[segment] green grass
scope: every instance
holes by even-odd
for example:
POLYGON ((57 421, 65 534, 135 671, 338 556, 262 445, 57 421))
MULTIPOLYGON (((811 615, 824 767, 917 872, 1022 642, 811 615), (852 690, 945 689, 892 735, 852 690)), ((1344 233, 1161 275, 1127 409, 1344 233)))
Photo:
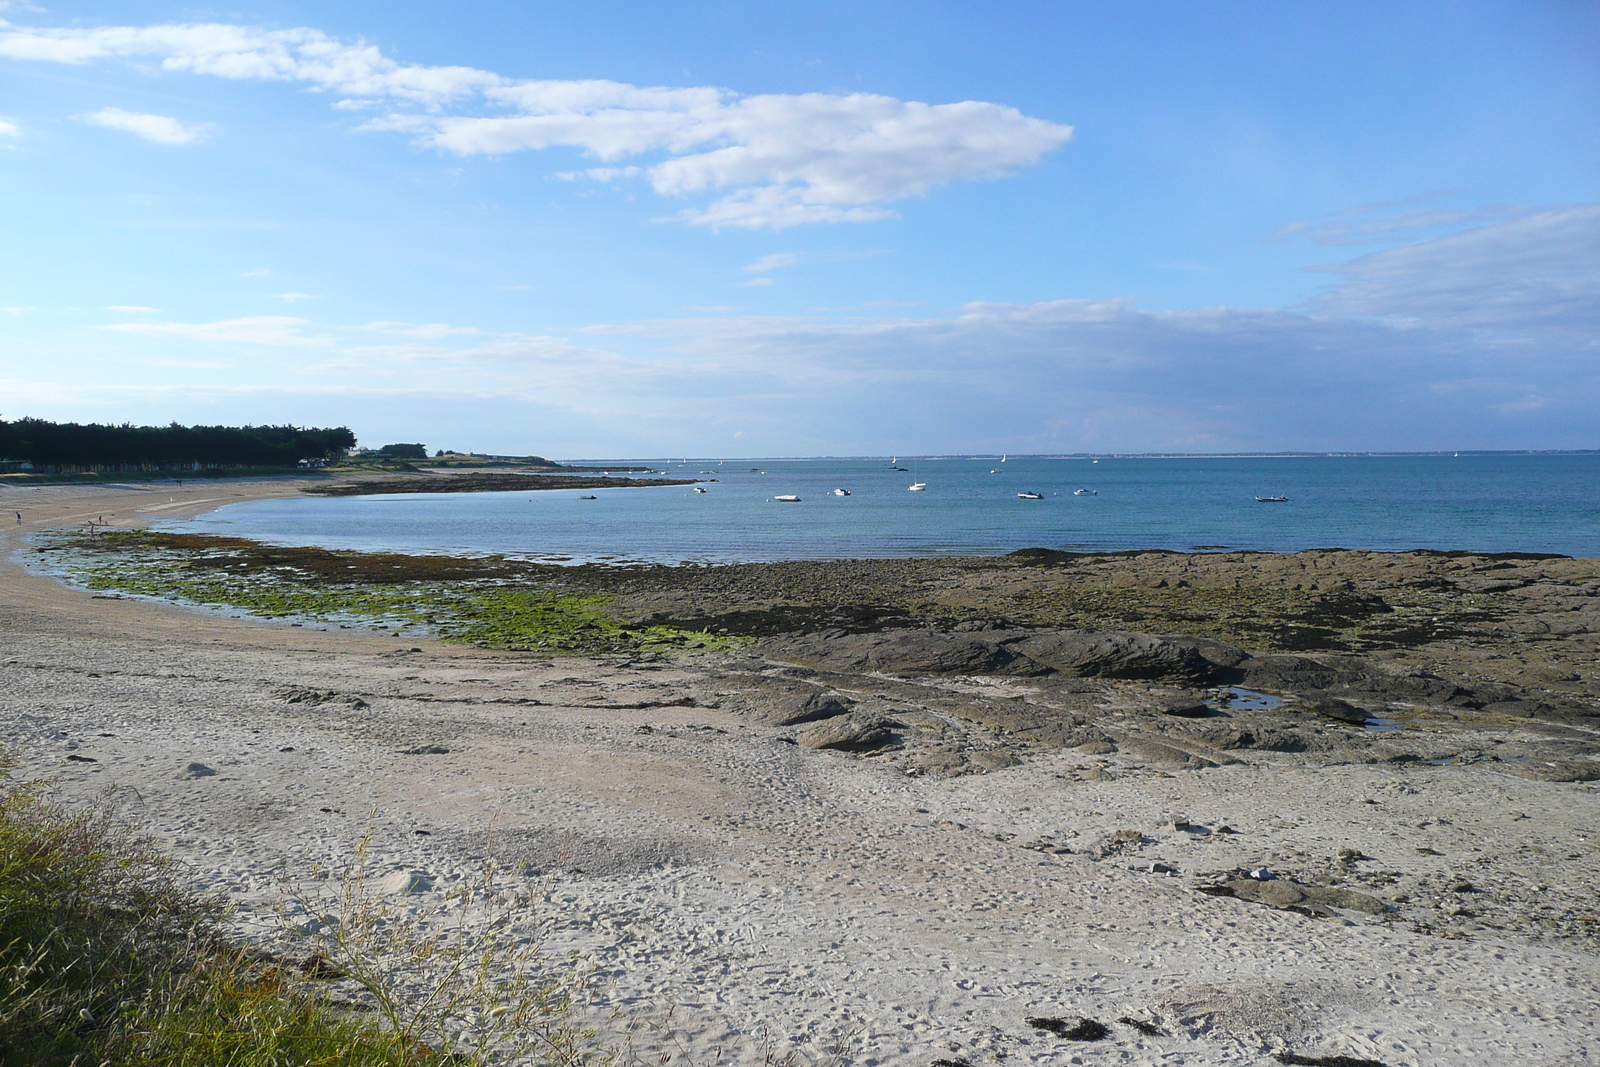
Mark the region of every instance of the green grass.
POLYGON ((235 538, 117 530, 93 536, 73 533, 44 534, 36 543, 60 575, 92 590, 133 594, 198 605, 239 609, 260 617, 386 627, 482 647, 572 655, 620 654, 685 649, 728 649, 746 643, 742 638, 660 625, 626 626, 606 615, 606 596, 569 594, 555 587, 548 568, 497 557, 475 558, 415 556, 272 546, 235 538))
MULTIPOLYGON (((511 1062, 573 1067, 610 1063, 589 1032, 574 1027, 570 979, 576 968, 551 967, 532 949, 487 932, 474 935, 404 924, 359 880, 341 882, 335 890, 345 916, 334 935, 297 945, 345 976, 336 987, 307 976, 291 957, 249 953, 228 940, 223 909, 183 888, 177 867, 120 821, 107 801, 69 809, 51 801, 40 783, 21 783, 0 779, 0 1067, 428 1067, 511 1062), (432 967, 432 977, 414 1000, 398 992, 392 968, 408 964, 432 967)), ((466 909, 493 888, 487 879, 450 903, 466 909)), ((12 766, 0 751, 0 776, 12 766)))

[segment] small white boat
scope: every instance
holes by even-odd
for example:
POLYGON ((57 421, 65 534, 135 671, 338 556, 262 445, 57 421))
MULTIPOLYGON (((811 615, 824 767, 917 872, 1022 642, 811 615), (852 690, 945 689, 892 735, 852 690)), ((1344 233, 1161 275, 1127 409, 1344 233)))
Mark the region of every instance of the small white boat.
POLYGON ((892 456, 890 466, 893 467, 897 466, 898 462, 897 456, 892 456))
POLYGON ((1277 496, 1256 496, 1255 499, 1258 502, 1288 502, 1288 497, 1279 495, 1277 496))
POLYGON ((777 502, 800 502, 801 498, 797 495, 789 494, 775 496, 772 499, 777 502))
POLYGON ((1097 495, 1097 491, 1079 488, 1079 489, 1074 491, 1072 495, 1079 496, 1097 495))
POLYGON ((925 491, 926 487, 926 483, 918 481, 908 487, 911 492, 925 491))
POLYGON ((1007 458, 1006 454, 1003 454, 1000 462, 1003 463, 1007 462, 1007 458))
POLYGON ((850 491, 842 488, 837 488, 832 491, 833 495, 843 497, 852 495, 850 491))
POLYGON ((1040 500, 1045 499, 1041 493, 1033 492, 1020 492, 1016 495, 1021 499, 1034 500, 1040 500))
POLYGON ((703 487, 697 486, 693 488, 693 493, 699 493, 703 494, 709 491, 703 487))
POLYGON ((989 474, 996 474, 1000 473, 999 468, 995 468, 990 470, 989 474))

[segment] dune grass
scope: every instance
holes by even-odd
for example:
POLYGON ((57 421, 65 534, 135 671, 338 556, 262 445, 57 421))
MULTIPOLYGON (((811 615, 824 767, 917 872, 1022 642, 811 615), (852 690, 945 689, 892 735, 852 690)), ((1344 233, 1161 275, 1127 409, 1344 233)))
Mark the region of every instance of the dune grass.
MULTIPOLYGON (((529 975, 532 949, 501 945, 491 937, 454 939, 380 921, 387 916, 358 882, 338 888, 348 921, 332 924, 337 934, 298 946, 319 952, 302 960, 248 950, 229 940, 224 908, 185 889, 179 868, 119 819, 109 800, 70 809, 50 799, 42 783, 17 781, 0 777, 0 1067, 427 1067, 511 1062, 573 1067, 602 1063, 607 1057, 572 1022, 572 1003, 559 970, 529 975), (434 965, 417 1002, 390 980, 385 965, 396 960, 434 965), (361 1000, 341 999, 332 991, 354 987, 361 1000)), ((13 766, 0 751, 0 776, 13 766)))

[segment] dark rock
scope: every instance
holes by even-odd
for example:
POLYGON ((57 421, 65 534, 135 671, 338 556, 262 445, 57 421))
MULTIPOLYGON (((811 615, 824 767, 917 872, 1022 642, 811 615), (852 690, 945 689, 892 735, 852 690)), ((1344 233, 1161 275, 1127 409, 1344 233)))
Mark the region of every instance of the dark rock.
POLYGON ((1200 719, 1218 716, 1224 714, 1217 709, 1198 700, 1185 700, 1179 699, 1167 703, 1159 707, 1159 711, 1164 715, 1189 719, 1200 719))
POLYGON ((775 640, 767 645, 767 654, 774 659, 838 672, 886 672, 904 674, 958 674, 1039 673, 1041 668, 1005 648, 990 635, 979 636, 936 631, 903 629, 861 634, 840 633, 802 634, 775 640))
POLYGON ((786 682, 774 680, 744 694, 749 703, 751 717, 763 722, 778 726, 790 726, 803 724, 848 714, 854 702, 843 695, 801 682, 786 682))
POLYGON ((66 760, 71 762, 88 763, 97 763, 98 760, 92 757, 83 756, 75 753, 73 753, 66 756, 66 760))
POLYGON ((451 751, 446 747, 435 744, 425 744, 401 750, 400 754, 407 755, 438 755, 447 754, 451 751))
POLYGON ((1344 1055, 1322 1056, 1309 1056, 1291 1053, 1280 1053, 1275 1057, 1279 1063, 1293 1067, 1387 1067, 1382 1061, 1366 1058, 1353 1057, 1344 1055))
POLYGON ((893 736, 888 723, 883 720, 858 718, 853 716, 838 716, 813 723, 801 732, 798 739, 802 746, 809 749, 828 749, 849 752, 870 752, 885 747, 893 742, 893 736))
POLYGON ((1064 630, 1040 633, 1007 643, 1009 649, 1046 668, 1077 676, 1125 679, 1172 679, 1195 682, 1208 682, 1216 679, 1218 667, 1191 644, 1139 633, 1064 630))
POLYGON ((1303 712, 1338 721, 1357 725, 1364 724, 1370 716, 1363 710, 1342 700, 1331 698, 1315 698, 1296 701, 1293 705, 1285 705, 1290 710, 1298 709, 1303 712))
POLYGON ((201 763, 195 762, 187 765, 184 770, 174 777, 181 779, 191 780, 206 777, 214 776, 218 773, 213 769, 201 763))
POLYGON ((365 700, 357 696, 332 690, 324 690, 306 687, 290 686, 278 688, 275 692, 276 696, 287 703, 312 705, 337 704, 348 706, 355 709, 364 709, 370 706, 365 700))

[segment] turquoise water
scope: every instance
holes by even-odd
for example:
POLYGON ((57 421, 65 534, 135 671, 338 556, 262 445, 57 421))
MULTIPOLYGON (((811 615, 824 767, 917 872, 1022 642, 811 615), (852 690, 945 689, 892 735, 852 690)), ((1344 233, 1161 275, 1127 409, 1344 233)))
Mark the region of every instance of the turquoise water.
POLYGON ((686 487, 598 490, 274 499, 237 504, 168 528, 242 536, 280 543, 412 552, 499 553, 554 560, 730 561, 1003 553, 1026 547, 1089 550, 1224 548, 1287 551, 1316 547, 1544 552, 1600 557, 1600 455, 1476 454, 1274 458, 1076 459, 900 459, 907 472, 893 471, 885 459, 652 461, 675 476, 719 479, 700 495, 686 487), (1288 503, 1256 503, 1256 495, 1287 495, 1288 503), (1043 500, 1019 500, 1018 491, 1038 491, 1043 500), (779 494, 799 495, 799 503, 773 502, 779 494), (907 491, 914 478, 927 484, 924 492, 907 491))

